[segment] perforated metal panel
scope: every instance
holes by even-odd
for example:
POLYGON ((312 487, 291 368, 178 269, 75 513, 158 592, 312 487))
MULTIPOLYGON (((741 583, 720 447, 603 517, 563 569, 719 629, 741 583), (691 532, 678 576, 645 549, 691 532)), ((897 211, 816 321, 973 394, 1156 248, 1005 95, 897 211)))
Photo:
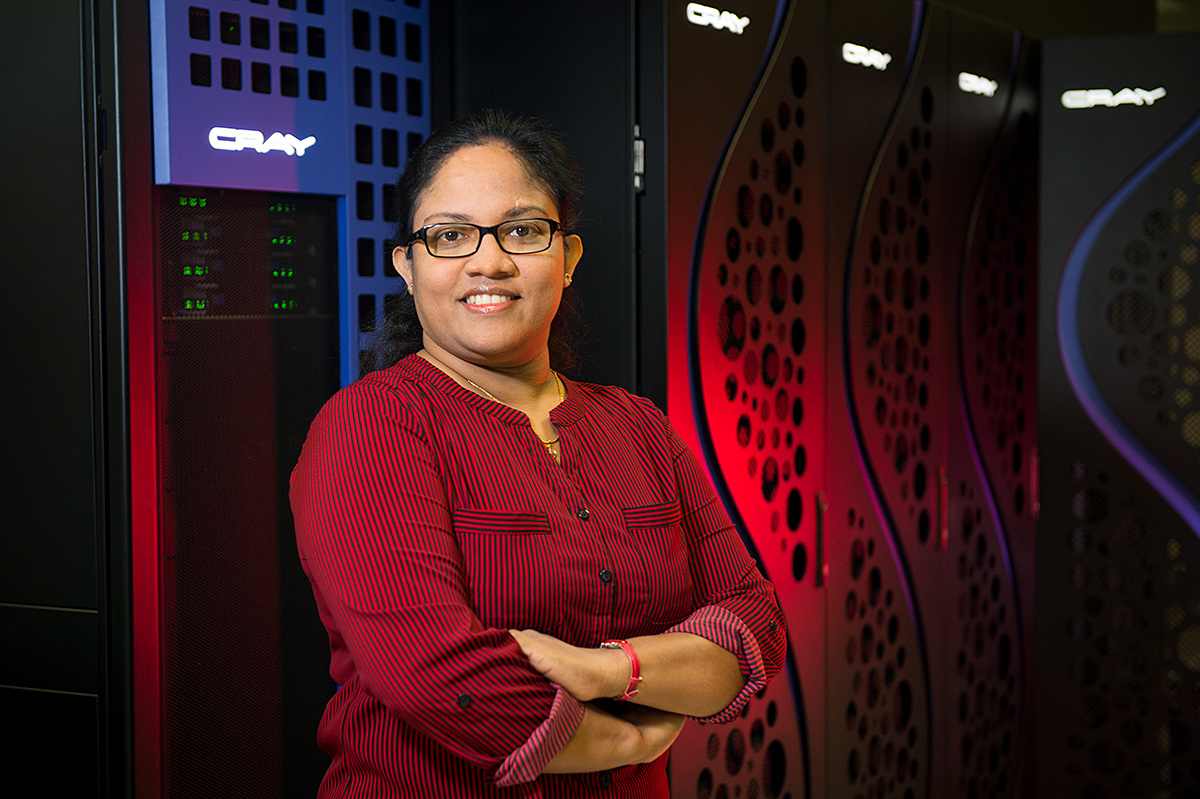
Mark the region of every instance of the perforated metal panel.
POLYGON ((946 244, 929 223, 941 209, 939 190, 947 176, 934 171, 934 147, 945 147, 940 84, 913 72, 929 32, 910 6, 898 3, 864 19, 865 7, 832 8, 830 87, 834 96, 855 97, 857 113, 831 105, 830 163, 843 167, 827 184, 828 262, 831 297, 828 414, 830 508, 828 529, 829 601, 827 644, 829 715, 828 732, 829 796, 927 796, 934 777, 933 713, 930 683, 931 656, 925 630, 928 601, 916 594, 910 549, 933 547, 945 393, 937 378, 946 356, 939 282, 931 272, 946 244))
POLYGON ((1191 428, 1198 422, 1192 395, 1200 352, 1190 345, 1200 305, 1190 285, 1198 231, 1187 230, 1200 175, 1200 135, 1191 140, 1160 165, 1112 216, 1081 269, 1079 310, 1080 344, 1099 393, 1098 403, 1108 404, 1122 424, 1109 434, 1118 451, 1148 453, 1135 474, 1110 453, 1080 451, 1070 468, 1070 491, 1055 491, 1056 519, 1071 519, 1053 540, 1070 564, 1057 610, 1067 616, 1059 644, 1070 662, 1062 677, 1074 711, 1059 729, 1069 746, 1068 769, 1082 796, 1200 796, 1197 708, 1200 698, 1200 596, 1193 575, 1200 561, 1200 541, 1179 508, 1166 506, 1160 493, 1196 494, 1200 443, 1191 428))
POLYGON ((1200 175, 1200 145, 1189 141, 1145 177, 1112 216, 1079 269, 1079 325, 1089 332, 1066 346, 1078 349, 1093 374, 1101 402, 1110 407, 1129 437, 1145 449, 1165 478, 1170 477, 1194 497, 1200 488, 1200 321, 1200 175))
POLYGON ((375 367, 370 347, 377 324, 381 323, 391 299, 405 288, 392 264, 390 239, 395 222, 394 185, 410 154, 430 133, 430 48, 428 4, 416 0, 359 0, 344 3, 344 23, 350 34, 346 49, 345 94, 349 98, 346 133, 352 143, 347 152, 346 230, 343 281, 346 300, 343 304, 343 382, 349 382, 375 367))
POLYGON ((1031 413, 1034 383, 1031 332, 1013 332, 1014 317, 1034 314, 1033 259, 1014 259, 1015 240, 1034 236, 1029 195, 1034 154, 1028 118, 1023 139, 1010 106, 1020 51, 1011 33, 917 5, 908 42, 897 38, 907 27, 894 18, 858 27, 850 10, 832 12, 834 40, 845 46, 832 70, 834 93, 859 96, 868 113, 832 116, 831 163, 866 164, 849 173, 863 188, 829 182, 830 273, 837 282, 829 436, 849 445, 830 449, 830 588, 844 612, 830 615, 830 696, 845 708, 845 732, 829 724, 830 780, 841 779, 847 796, 1013 796, 1020 791, 1029 708, 1028 653, 1010 535, 1027 544, 1033 521, 996 496, 996 487, 1028 482, 1032 419, 1015 432, 1015 418, 1031 413), (994 397, 994 381, 1005 382, 1007 394, 994 397))
MULTIPOLYGON (((761 752, 751 747, 762 773, 711 768, 717 789, 727 788, 730 796, 763 794, 799 799, 814 790, 812 732, 823 727, 821 693, 825 670, 820 650, 805 644, 824 637, 824 599, 818 566, 818 497, 824 485, 824 276, 821 203, 823 100, 818 89, 824 75, 824 44, 817 33, 823 9, 814 4, 792 3, 781 21, 764 71, 723 155, 705 200, 690 281, 689 328, 690 388, 700 440, 711 474, 761 565, 773 582, 787 617, 792 644, 785 673, 768 688, 763 702, 754 704, 737 734, 760 743, 761 752)), ((676 790, 690 790, 688 779, 673 779, 676 790)))
POLYGON ((965 178, 949 188, 950 215, 965 233, 955 235, 948 261, 956 263, 954 248, 962 252, 961 271, 948 282, 956 320, 956 351, 947 438, 947 498, 943 545, 946 564, 953 572, 954 601, 944 604, 945 632, 940 657, 954 669, 946 684, 947 784, 952 796, 1020 796, 1031 791, 1032 732, 1034 511, 1032 483, 1035 478, 1037 272, 1035 74, 1028 44, 1014 33, 958 17, 952 21, 951 75, 967 72, 983 80, 956 80, 949 93, 951 169, 965 178))

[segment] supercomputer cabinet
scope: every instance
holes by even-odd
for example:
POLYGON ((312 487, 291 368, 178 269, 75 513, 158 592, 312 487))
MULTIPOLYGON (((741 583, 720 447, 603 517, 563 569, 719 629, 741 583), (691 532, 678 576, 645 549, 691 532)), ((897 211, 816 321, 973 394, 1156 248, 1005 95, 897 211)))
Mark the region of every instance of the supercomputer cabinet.
POLYGON ((483 41, 517 34, 487 3, 455 2, 452 87, 457 111, 498 103, 545 116, 563 128, 589 188, 579 286, 604 356, 584 378, 616 382, 655 399, 700 455, 742 537, 779 592, 789 624, 791 645, 785 671, 731 726, 686 728, 671 754, 672 795, 690 797, 1016 796, 1026 787, 1031 762, 1033 493, 1036 299, 1036 57, 1020 34, 922 2, 784 2, 597 4, 552 12, 557 31, 577 31, 564 58, 539 3, 520 22, 541 46, 481 66, 469 55, 483 41), (534 98, 511 91, 515 76, 531 76, 547 88, 534 98))
POLYGON ((128 162, 124 180, 136 208, 129 218, 129 367, 132 467, 134 773, 137 796, 311 796, 329 761, 314 741, 317 721, 335 687, 328 676, 328 643, 297 555, 287 495, 289 476, 312 418, 332 393, 370 367, 369 338, 389 296, 403 289, 390 264, 392 186, 408 153, 429 131, 429 32, 426 0, 195 0, 152 0, 144 17, 149 40, 126 54, 150 67, 141 110, 129 109, 123 134, 145 146, 146 157, 128 162))
POLYGON ((1197 323, 1200 225, 1200 40, 1195 34, 1062 39, 1045 41, 1042 83, 1039 319, 1040 523, 1038 538, 1038 793, 1074 797, 1195 796, 1200 792, 1200 588, 1195 577, 1200 566, 1200 405, 1200 327, 1197 323))

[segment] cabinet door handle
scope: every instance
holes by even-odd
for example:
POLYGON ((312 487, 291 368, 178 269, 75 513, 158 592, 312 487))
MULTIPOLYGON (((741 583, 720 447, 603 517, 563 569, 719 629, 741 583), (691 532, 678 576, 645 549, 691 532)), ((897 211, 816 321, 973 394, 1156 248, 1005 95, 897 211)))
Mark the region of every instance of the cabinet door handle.
POLYGON ((828 565, 825 561, 824 548, 825 517, 828 503, 824 492, 818 492, 816 496, 816 526, 815 549, 815 584, 818 589, 824 587, 828 578, 828 565))
POLYGON ((946 549, 948 545, 948 480, 945 465, 938 468, 938 545, 940 549, 946 549))

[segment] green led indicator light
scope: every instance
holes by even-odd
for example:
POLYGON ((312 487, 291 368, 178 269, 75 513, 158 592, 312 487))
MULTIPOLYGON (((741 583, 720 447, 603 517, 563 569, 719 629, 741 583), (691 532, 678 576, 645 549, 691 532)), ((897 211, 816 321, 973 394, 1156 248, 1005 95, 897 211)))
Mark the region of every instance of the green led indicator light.
POLYGON ((207 198, 199 197, 179 197, 179 203, 181 207, 197 207, 202 208, 206 207, 207 198))
POLYGON ((208 232, 202 231, 182 231, 182 241, 202 242, 208 240, 209 236, 208 232))
POLYGON ((295 308, 295 300, 283 300, 281 301, 275 301, 273 304, 273 310, 291 310, 295 308))
POLYGON ((277 269, 272 272, 273 277, 277 277, 289 278, 294 276, 295 270, 291 268, 283 268, 281 269, 277 269))
POLYGON ((279 203, 274 203, 268 206, 268 212, 287 213, 292 213, 296 211, 297 207, 295 203, 291 203, 277 202, 279 203))
POLYGON ((294 237, 289 235, 285 235, 271 238, 271 243, 274 245, 289 245, 294 243, 294 237))
POLYGON ((207 306, 207 300, 203 299, 196 300, 184 300, 184 310, 206 310, 207 306))

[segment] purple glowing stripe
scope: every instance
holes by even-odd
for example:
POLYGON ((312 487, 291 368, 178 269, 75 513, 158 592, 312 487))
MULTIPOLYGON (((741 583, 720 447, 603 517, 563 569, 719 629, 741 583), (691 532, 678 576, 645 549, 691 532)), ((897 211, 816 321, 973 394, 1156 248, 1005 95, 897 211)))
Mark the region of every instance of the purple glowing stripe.
MULTIPOLYGON (((906 555, 899 541, 899 529, 883 499, 882 490, 875 480, 874 471, 870 464, 865 441, 858 439, 856 450, 856 458, 874 510, 876 519, 880 520, 882 538, 888 547, 893 563, 897 565, 897 574, 900 590, 919 644, 923 662, 927 663, 929 659, 925 644, 924 632, 918 603, 912 581, 911 571, 906 555)), ((926 683, 928 683, 928 670, 926 670, 926 683)))
POLYGON ((916 55, 924 20, 927 4, 922 0, 915 0, 913 6, 913 14, 909 45, 906 57, 906 71, 911 71, 916 55))
MULTIPOLYGON (((965 436, 971 456, 977 472, 981 477, 982 492, 986 502, 999 545, 1005 571, 1009 578, 1009 584, 1014 587, 1014 602, 1020 610, 1019 598, 1016 592, 1016 575, 1011 561, 1009 545, 993 487, 991 483, 976 438, 963 386, 960 382, 960 393, 963 422, 969 434, 965 436)), ((1022 616, 1018 611, 1017 622, 1019 630, 1023 624, 1022 616)))
POLYGON ((1105 437, 1131 465, 1140 474, 1155 488, 1196 534, 1200 536, 1200 503, 1194 493, 1176 478, 1129 430, 1105 401, 1086 364, 1079 335, 1078 314, 1078 296, 1084 267, 1100 233, 1117 209, 1143 181, 1200 131, 1200 115, 1197 115, 1159 151, 1130 176, 1103 204, 1081 232, 1067 259, 1061 280, 1057 304, 1058 339, 1065 372, 1074 393, 1087 415, 1105 437))
MULTIPOLYGON (((1012 562, 1009 544, 991 476, 985 465, 977 431, 967 395, 966 365, 960 358, 958 376, 960 406, 970 454, 980 480, 982 490, 997 537, 1005 571, 1013 588, 1013 601, 1017 609, 1016 622, 1019 630, 1023 630, 1024 621, 1015 571, 1012 562)), ((1020 33, 1014 33, 1009 72, 1010 87, 1004 119, 1006 124, 1011 118, 1018 89, 1022 38, 1020 33)), ((965 353, 962 328, 963 311, 966 301, 966 283, 965 272, 960 291, 957 331, 960 353, 965 353)), ((976 197, 975 206, 972 212, 973 230, 978 230, 977 225, 986 181, 982 181, 976 197)), ((993 162, 998 157, 994 150, 990 157, 993 162)), ((1025 656, 1021 647, 1021 658, 1025 656)))

